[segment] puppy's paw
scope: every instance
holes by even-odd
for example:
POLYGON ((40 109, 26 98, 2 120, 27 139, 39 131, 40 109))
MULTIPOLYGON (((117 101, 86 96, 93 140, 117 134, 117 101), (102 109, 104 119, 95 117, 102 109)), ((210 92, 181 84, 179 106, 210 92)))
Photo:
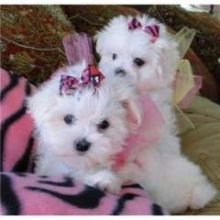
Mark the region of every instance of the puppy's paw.
POLYGON ((117 194, 120 192, 121 186, 122 184, 120 180, 117 176, 112 173, 108 171, 100 171, 91 175, 91 174, 84 179, 84 182, 89 185, 95 187, 96 187, 104 191, 106 191, 113 194, 117 194))
POLYGON ((202 181, 194 188, 190 197, 189 206, 192 209, 199 209, 204 207, 214 198, 217 193, 216 189, 208 182, 205 180, 203 181, 202 181))
POLYGON ((107 179, 97 182, 95 186, 104 191, 108 192, 112 194, 119 194, 119 193, 121 189, 121 185, 120 180, 119 182, 117 178, 110 178, 108 179, 107 179))

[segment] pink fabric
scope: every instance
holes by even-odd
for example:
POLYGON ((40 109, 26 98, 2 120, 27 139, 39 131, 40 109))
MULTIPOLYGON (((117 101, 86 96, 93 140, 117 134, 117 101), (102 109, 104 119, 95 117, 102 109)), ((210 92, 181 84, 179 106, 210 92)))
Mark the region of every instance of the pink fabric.
MULTIPOLYGON (((24 114, 15 121, 9 125, 6 134, 5 132, 4 141, 4 146, 0 146, 4 149, 4 155, 2 155, 3 159, 3 167, 4 171, 10 171, 13 167, 17 160, 22 157, 26 149, 27 143, 32 132, 34 127, 33 122, 30 116, 24 112, 24 114)), ((18 84, 9 91, 1 101, 0 105, 1 111, 1 115, 0 120, 2 125, 8 120, 12 117, 12 115, 24 108, 24 99, 26 95, 25 91, 25 87, 27 82, 24 78, 18 79, 18 84)), ((10 82, 10 78, 8 73, 4 70, 0 68, 1 82, 1 91, 8 86, 10 82)), ((31 86, 32 91, 33 90, 34 86, 31 86)))
POLYGON ((1 199, 1 206, 2 214, 36 215, 108 215, 112 214, 123 215, 147 215, 156 214, 153 208, 154 204, 150 201, 144 191, 140 188, 132 186, 128 186, 122 189, 119 195, 106 194, 99 190, 91 187, 86 186, 77 181, 74 181, 70 179, 65 179, 62 177, 43 177, 30 174, 1 173, 1 177, 3 184, 4 193, 1 199), (12 202, 8 203, 7 204, 7 199, 12 202), (119 204, 123 201, 123 205, 119 204))
POLYGON ((10 80, 8 73, 8 72, 1 68, 0 69, 1 79, 0 84, 1 82, 1 88, 2 88, 9 84, 10 80))
POLYGON ((115 163, 113 164, 113 168, 114 170, 118 170, 125 163, 129 156, 131 154, 135 152, 140 151, 139 147, 144 145, 142 144, 145 143, 144 147, 147 147, 155 143, 160 137, 162 129, 164 124, 164 120, 162 115, 157 107, 151 98, 147 95, 144 95, 140 97, 140 102, 143 109, 143 118, 141 126, 139 127, 135 133, 129 136, 125 142, 125 145, 124 150, 115 157, 115 163))

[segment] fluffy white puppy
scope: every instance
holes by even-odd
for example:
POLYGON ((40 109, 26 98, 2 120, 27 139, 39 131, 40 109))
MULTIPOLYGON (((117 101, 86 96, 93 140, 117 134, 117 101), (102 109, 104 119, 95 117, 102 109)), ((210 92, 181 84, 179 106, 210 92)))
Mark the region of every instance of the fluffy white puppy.
POLYGON ((95 37, 96 43, 96 49, 100 56, 99 68, 110 78, 116 77, 121 82, 128 79, 136 86, 140 94, 147 93, 154 101, 163 116, 165 122, 162 135, 157 142, 135 156, 138 161, 142 164, 142 169, 134 164, 124 167, 120 172, 122 176, 134 176, 137 180, 151 196, 153 200, 174 213, 185 210, 188 206, 193 209, 203 208, 208 203, 212 200, 216 193, 216 190, 202 173, 200 168, 185 157, 181 152, 180 141, 176 134, 177 130, 175 123, 175 116, 172 105, 172 94, 173 90, 172 85, 175 76, 176 68, 176 63, 178 59, 177 45, 167 32, 164 25, 149 17, 144 15, 136 18, 120 16, 113 18, 95 37))
MULTIPOLYGON (((77 65, 58 70, 49 81, 45 82, 39 89, 28 101, 29 111, 35 121, 36 129, 35 134, 38 142, 37 150, 36 173, 42 175, 61 175, 73 177, 80 180, 89 185, 98 187, 115 193, 119 191, 122 183, 119 177, 112 170, 113 157, 122 150, 125 139, 140 121, 140 115, 139 111, 136 112, 136 103, 132 101, 132 97, 135 97, 135 91, 129 83, 125 82, 120 85, 112 80, 93 78, 98 81, 97 87, 89 82, 85 82, 86 78, 82 78, 86 66, 84 62, 77 65)), ((97 77, 103 77, 101 74, 97 77)))

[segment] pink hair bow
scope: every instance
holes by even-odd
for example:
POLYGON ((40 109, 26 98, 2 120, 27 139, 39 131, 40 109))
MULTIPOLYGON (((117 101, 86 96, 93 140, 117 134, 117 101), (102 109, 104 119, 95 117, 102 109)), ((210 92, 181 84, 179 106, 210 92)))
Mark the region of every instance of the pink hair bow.
POLYGON ((76 77, 69 75, 61 75, 60 84, 60 95, 71 95, 74 90, 75 92, 75 90, 88 85, 92 85, 95 89, 96 88, 100 85, 101 81, 105 78, 103 74, 93 65, 88 65, 88 67, 84 70, 82 75, 80 79, 77 79, 76 77))
POLYGON ((154 43, 159 37, 159 26, 155 24, 155 25, 144 26, 143 28, 143 25, 135 18, 133 18, 128 24, 129 31, 130 30, 134 30, 139 29, 141 28, 144 32, 148 34, 152 37, 151 42, 154 43))
POLYGON ((134 30, 138 28, 141 28, 142 26, 142 24, 135 18, 133 18, 128 24, 129 31, 130 30, 134 30))

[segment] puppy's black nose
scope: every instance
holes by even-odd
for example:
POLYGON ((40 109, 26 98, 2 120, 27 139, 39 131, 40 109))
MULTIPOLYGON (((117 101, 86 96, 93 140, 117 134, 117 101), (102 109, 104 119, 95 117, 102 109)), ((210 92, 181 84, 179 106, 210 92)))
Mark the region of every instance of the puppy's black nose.
POLYGON ((86 151, 90 148, 91 144, 91 143, 87 141, 87 140, 83 138, 84 139, 82 139, 78 141, 77 141, 75 145, 76 149, 77 150, 81 152, 85 152, 86 151))
POLYGON ((126 75, 126 71, 124 69, 118 68, 116 70, 115 68, 115 73, 116 75, 125 76, 126 75))

